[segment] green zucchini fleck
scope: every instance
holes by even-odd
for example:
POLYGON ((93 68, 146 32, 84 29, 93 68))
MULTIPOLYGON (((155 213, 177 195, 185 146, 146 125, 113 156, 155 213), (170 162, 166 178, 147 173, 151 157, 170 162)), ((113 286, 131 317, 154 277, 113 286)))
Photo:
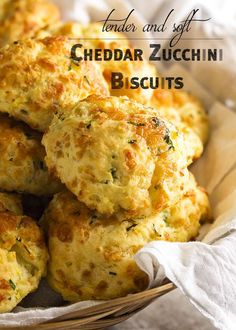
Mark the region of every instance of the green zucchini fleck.
POLYGON ((16 286, 14 282, 10 279, 9 281, 8 281, 10 286, 11 286, 13 290, 16 290, 16 286))

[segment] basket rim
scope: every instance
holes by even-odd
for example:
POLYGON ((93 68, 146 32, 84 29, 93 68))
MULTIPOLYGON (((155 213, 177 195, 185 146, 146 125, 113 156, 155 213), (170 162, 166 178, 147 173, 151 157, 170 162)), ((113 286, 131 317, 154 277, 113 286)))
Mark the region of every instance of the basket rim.
POLYGON ((5 329, 18 330, 22 329, 33 330, 63 330, 74 329, 89 330, 102 329, 124 321, 138 312, 145 308, 157 298, 175 289, 177 287, 171 281, 158 287, 152 288, 138 293, 130 294, 127 296, 108 300, 96 305, 88 307, 56 317, 52 319, 35 325, 11 327, 3 328, 0 327, 1 330, 5 329))
POLYGON ((137 293, 126 295, 128 296, 108 300, 96 305, 84 308, 78 311, 70 312, 61 316, 59 316, 47 322, 47 324, 52 323, 56 324, 58 322, 75 319, 82 318, 95 315, 105 313, 112 310, 118 309, 124 306, 128 306, 136 303, 141 301, 144 304, 173 290, 176 288, 175 284, 171 282, 169 283, 137 293))

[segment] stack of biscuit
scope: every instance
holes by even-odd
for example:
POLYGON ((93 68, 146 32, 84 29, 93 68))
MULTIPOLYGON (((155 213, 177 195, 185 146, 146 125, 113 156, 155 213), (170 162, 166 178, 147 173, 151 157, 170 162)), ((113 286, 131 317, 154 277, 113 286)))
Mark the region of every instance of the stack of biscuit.
POLYGON ((118 71, 128 75, 157 75, 156 69, 146 61, 103 62, 77 61, 71 58, 70 53, 73 42, 71 37, 85 40, 85 48, 131 48, 128 40, 112 32, 108 32, 110 39, 104 42, 100 24, 81 25, 77 23, 61 23, 57 7, 47 0, 3 0, 0 5, 0 106, 0 286, 0 312, 9 312, 28 294, 37 289, 41 278, 47 273, 48 284, 67 301, 73 302, 90 299, 110 299, 147 289, 148 277, 135 263, 134 256, 148 241, 159 240, 185 242, 197 237, 201 223, 210 219, 209 201, 205 190, 198 185, 187 167, 201 155, 208 137, 208 122, 206 113, 198 100, 186 92, 167 89, 126 89, 114 90, 110 88, 111 71, 118 71), (39 222, 31 217, 26 206, 22 208, 22 201, 30 203, 30 195, 44 205, 45 198, 50 200, 39 222))

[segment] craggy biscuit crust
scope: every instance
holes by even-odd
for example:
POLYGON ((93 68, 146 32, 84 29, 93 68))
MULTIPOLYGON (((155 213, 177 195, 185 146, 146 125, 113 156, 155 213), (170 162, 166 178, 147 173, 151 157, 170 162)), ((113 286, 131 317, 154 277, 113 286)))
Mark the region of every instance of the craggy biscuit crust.
POLYGON ((125 210, 128 216, 144 214, 150 214, 153 210, 160 210, 178 201, 184 193, 184 186, 189 177, 187 169, 187 156, 185 152, 185 146, 182 136, 173 125, 160 117, 158 111, 147 107, 125 98, 110 97, 106 98, 93 95, 82 101, 69 113, 61 113, 55 117, 47 133, 43 138, 42 142, 46 149, 46 156, 45 160, 48 167, 77 197, 81 201, 85 203, 89 208, 96 209, 101 213, 110 214, 125 210))
POLYGON ((49 0, 1 0, 0 7, 0 47, 22 39, 33 37, 37 31, 51 24, 55 24, 59 20, 60 16, 58 8, 49 0))
POLYGON ((70 57, 72 42, 66 37, 59 36, 36 40, 28 39, 5 47, 0 50, 0 111, 7 113, 11 116, 23 121, 33 128, 43 132, 47 129, 53 117, 53 114, 59 109, 70 109, 77 104, 77 102, 91 94, 97 93, 103 95, 109 95, 108 87, 99 68, 95 63, 82 61, 80 62, 73 61, 70 57))

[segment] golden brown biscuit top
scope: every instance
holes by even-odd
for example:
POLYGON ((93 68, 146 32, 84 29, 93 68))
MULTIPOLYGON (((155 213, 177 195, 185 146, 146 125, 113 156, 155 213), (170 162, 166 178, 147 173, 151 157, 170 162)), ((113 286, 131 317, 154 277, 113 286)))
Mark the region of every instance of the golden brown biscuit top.
POLYGON ((131 101, 127 98, 117 98, 109 97, 105 98, 97 95, 93 95, 82 101, 77 108, 73 109, 72 114, 79 114, 83 123, 80 124, 81 131, 84 131, 83 137, 88 134, 89 136, 88 124, 95 127, 102 126, 107 121, 121 122, 120 124, 124 129, 131 130, 131 138, 133 133, 139 140, 133 140, 127 141, 135 149, 140 139, 145 139, 148 147, 154 156, 165 152, 174 147, 172 144, 169 130, 164 119, 160 117, 158 112, 151 108, 143 106, 137 103, 131 101))

